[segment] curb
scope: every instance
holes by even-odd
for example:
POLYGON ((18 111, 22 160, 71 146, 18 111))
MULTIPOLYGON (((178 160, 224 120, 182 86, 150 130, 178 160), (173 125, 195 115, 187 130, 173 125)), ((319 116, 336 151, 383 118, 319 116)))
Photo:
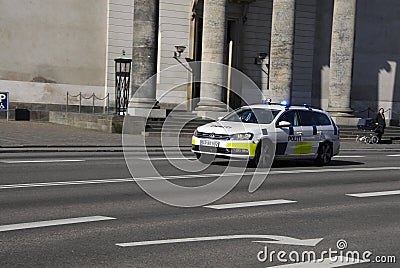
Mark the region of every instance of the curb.
MULTIPOLYGON (((8 147, 0 146, 0 153, 25 153, 48 152, 118 152, 131 151, 144 152, 145 150, 148 152, 156 152, 173 151, 177 151, 175 147, 170 147, 150 146, 146 147, 140 146, 130 146, 126 147, 118 146, 65 146, 67 145, 59 146, 37 146, 28 146, 8 147)), ((184 147, 180 147, 179 151, 191 151, 191 146, 186 146, 184 147)))
MULTIPOLYGON (((178 148, 174 146, 167 146, 161 147, 161 145, 150 145, 145 147, 141 146, 132 146, 112 145, 64 145, 58 145, 54 144, 48 145, 32 144, 34 145, 20 145, 0 146, 0 153, 17 153, 52 152, 117 152, 132 151, 145 152, 143 151, 152 152, 175 151, 191 151, 191 146, 181 146, 178 148)), ((374 145, 366 144, 362 144, 354 142, 341 142, 341 147, 340 151, 347 151, 345 152, 354 151, 400 151, 400 144, 378 144, 374 145)))

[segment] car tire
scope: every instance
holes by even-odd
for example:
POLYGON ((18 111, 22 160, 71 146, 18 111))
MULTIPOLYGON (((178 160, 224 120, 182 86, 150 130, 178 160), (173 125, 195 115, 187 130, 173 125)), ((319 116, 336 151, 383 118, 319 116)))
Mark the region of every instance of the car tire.
POLYGON ((317 157, 315 161, 318 167, 319 166, 323 166, 329 164, 330 160, 331 161, 333 153, 332 152, 332 147, 330 143, 326 142, 320 144, 318 150, 317 157))
POLYGON ((197 159, 202 163, 206 164, 210 164, 215 160, 215 156, 213 155, 207 154, 195 153, 197 159))
POLYGON ((256 167, 262 168, 266 168, 271 167, 272 163, 274 160, 274 154, 273 145, 271 141, 269 140, 262 140, 257 147, 255 154, 255 157, 249 161, 249 166, 251 167, 258 168, 256 167))

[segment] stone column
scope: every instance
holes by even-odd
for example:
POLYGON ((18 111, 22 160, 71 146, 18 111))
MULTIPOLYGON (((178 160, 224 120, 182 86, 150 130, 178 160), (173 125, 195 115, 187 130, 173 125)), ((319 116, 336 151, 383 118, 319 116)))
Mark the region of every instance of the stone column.
POLYGON ((334 7, 332 30, 331 50, 330 59, 329 97, 328 110, 335 116, 351 116, 352 110, 350 106, 351 83, 352 77, 353 53, 355 26, 356 0, 335 0, 334 7))
POLYGON ((156 78, 146 84, 143 90, 137 91, 143 84, 143 83, 156 74, 157 70, 158 23, 159 11, 159 0, 134 0, 133 36, 132 60, 132 86, 131 99, 129 103, 128 115, 144 115, 148 114, 148 110, 153 108, 156 102, 156 78))
POLYGON ((291 96, 293 65, 294 32, 295 12, 295 0, 274 0, 273 3, 270 52, 270 79, 269 83, 270 97, 273 102, 279 102, 283 100, 290 100, 291 96))
MULTIPOLYGON (((204 0, 204 7, 202 51, 202 61, 223 64, 224 62, 224 50, 226 42, 226 14, 227 0, 204 0)), ((226 105, 221 102, 222 96, 222 87, 217 84, 225 84, 226 75, 223 68, 219 68, 219 66, 212 66, 208 63, 202 64, 201 77, 202 81, 207 81, 208 83, 201 83, 200 99, 196 111, 203 115, 200 111, 222 112, 226 111, 226 105)))

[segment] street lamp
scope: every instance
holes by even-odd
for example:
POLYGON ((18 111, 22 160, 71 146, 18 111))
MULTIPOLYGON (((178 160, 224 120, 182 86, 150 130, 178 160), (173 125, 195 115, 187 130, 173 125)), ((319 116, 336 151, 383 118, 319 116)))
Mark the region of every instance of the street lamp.
POLYGON ((268 54, 266 53, 258 53, 258 55, 259 56, 255 57, 255 61, 254 63, 258 65, 262 65, 264 61, 268 56, 268 54))
POLYGON ((175 45, 176 51, 174 53, 174 58, 179 58, 184 51, 185 51, 186 47, 187 46, 178 45, 176 47, 175 45))
MULTIPOLYGON (((261 88, 264 97, 269 96, 269 79, 270 69, 269 58, 267 53, 258 53, 258 54, 255 58, 254 64, 261 66, 261 88)), ((263 102, 268 103, 268 100, 263 100, 263 102)))
POLYGON ((130 85, 131 69, 132 59, 126 57, 125 50, 122 50, 122 55, 118 58, 114 58, 115 64, 115 100, 116 114, 121 115, 125 115, 127 111, 129 99, 129 89, 130 85))
MULTIPOLYGON (((181 45, 177 45, 175 46, 176 52, 175 50, 173 58, 179 62, 187 71, 192 72, 192 70, 185 64, 181 61, 181 54, 185 51, 186 47, 186 46, 181 45)), ((194 60, 189 58, 185 58, 185 60, 189 63, 194 60)))

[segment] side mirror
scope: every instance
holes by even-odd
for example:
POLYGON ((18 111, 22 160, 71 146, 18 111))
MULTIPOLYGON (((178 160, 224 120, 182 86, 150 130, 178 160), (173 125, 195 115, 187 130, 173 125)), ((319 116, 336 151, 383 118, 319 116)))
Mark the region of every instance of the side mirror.
POLYGON ((216 119, 219 121, 224 117, 222 116, 221 116, 216 119))
POLYGON ((290 127, 291 125, 291 123, 286 121, 281 121, 278 123, 278 127, 290 127))

